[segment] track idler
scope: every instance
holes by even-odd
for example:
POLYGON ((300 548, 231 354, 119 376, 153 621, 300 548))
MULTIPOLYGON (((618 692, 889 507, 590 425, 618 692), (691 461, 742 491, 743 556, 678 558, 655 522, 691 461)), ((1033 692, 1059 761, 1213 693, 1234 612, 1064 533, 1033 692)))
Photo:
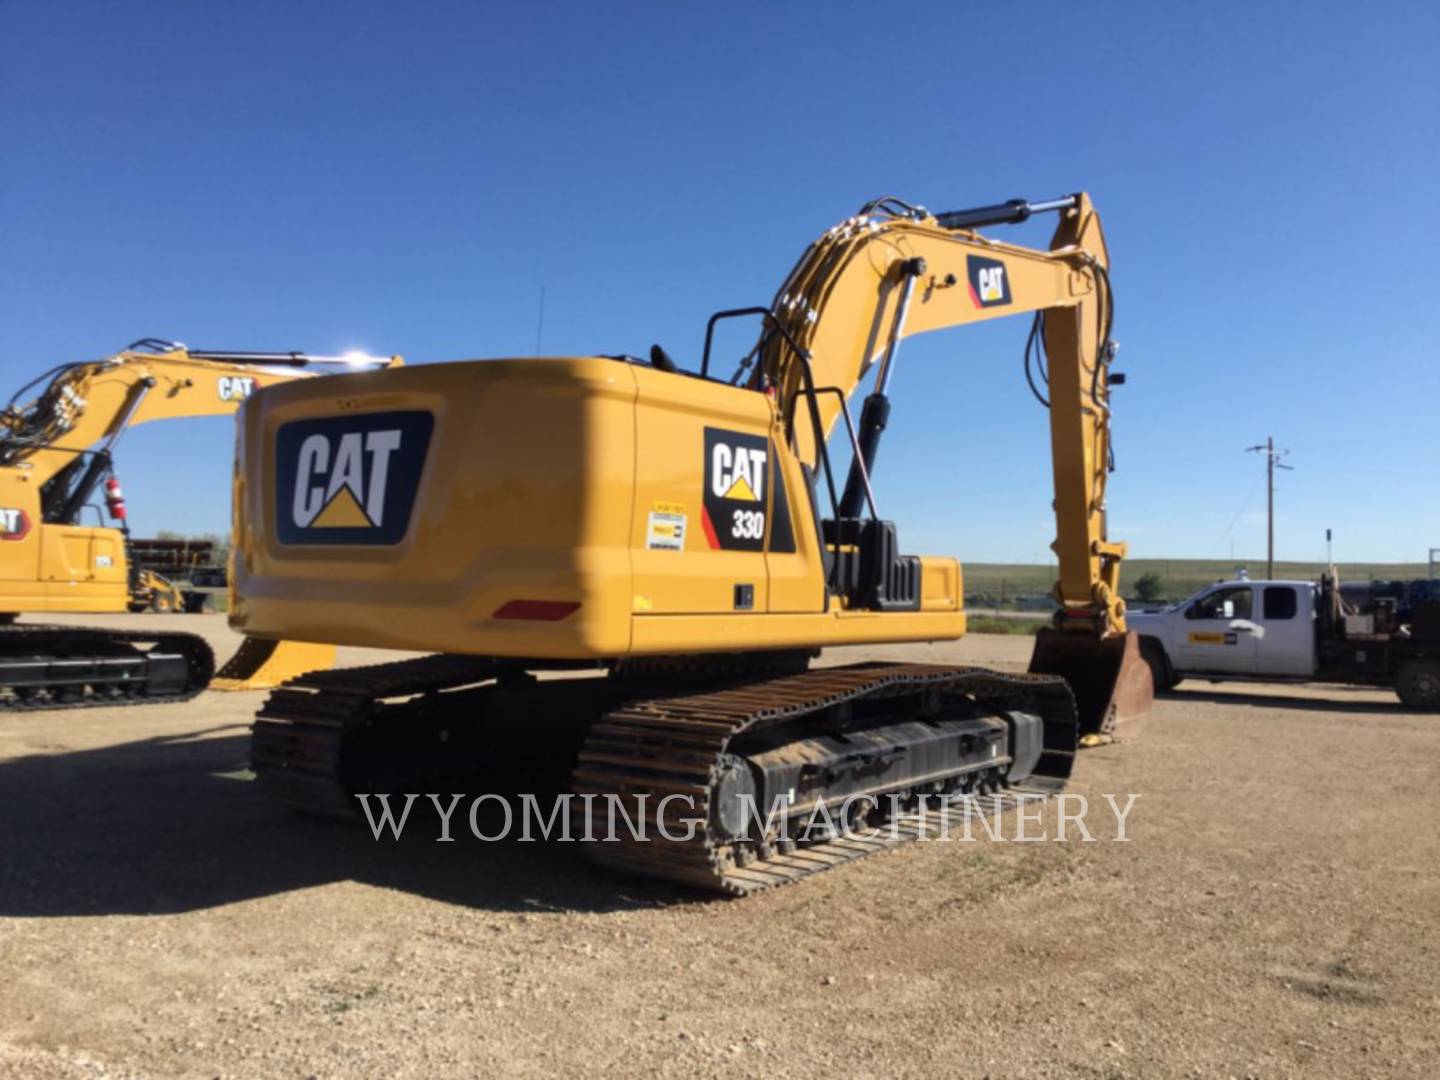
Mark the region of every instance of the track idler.
POLYGON ((1099 638, 1085 632, 1043 628, 1038 633, 1029 668, 1031 673, 1061 676, 1069 683, 1077 703, 1081 746, 1093 746, 1116 739, 1134 738, 1153 705, 1154 689, 1150 667, 1142 657, 1137 634, 1130 632, 1099 638))

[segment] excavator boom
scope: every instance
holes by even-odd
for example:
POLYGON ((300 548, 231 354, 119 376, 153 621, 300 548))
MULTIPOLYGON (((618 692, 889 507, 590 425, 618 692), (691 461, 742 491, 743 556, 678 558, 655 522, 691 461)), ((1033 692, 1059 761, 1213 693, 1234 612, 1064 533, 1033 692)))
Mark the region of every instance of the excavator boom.
POLYGON ((764 355, 753 381, 776 387, 791 417, 816 402, 813 424, 796 423, 800 455, 812 466, 846 401, 875 366, 874 388, 861 412, 855 457, 836 516, 855 519, 872 499, 879 438, 890 419, 889 391, 902 339, 919 333, 1021 314, 1034 315, 1025 363, 1032 389, 1050 414, 1058 568, 1056 626, 1038 635, 1031 671, 1064 676, 1076 690, 1086 737, 1108 737, 1144 718, 1153 698, 1150 673, 1125 625, 1118 575, 1127 547, 1107 537, 1106 484, 1112 460, 1110 439, 1113 300, 1108 271, 1109 258, 1100 221, 1088 197, 1080 194, 1033 204, 1020 201, 933 216, 897 200, 879 200, 823 235, 797 264, 772 304, 764 355), (1060 216, 1047 252, 1005 244, 973 231, 982 226, 1017 223, 1050 211, 1060 216))

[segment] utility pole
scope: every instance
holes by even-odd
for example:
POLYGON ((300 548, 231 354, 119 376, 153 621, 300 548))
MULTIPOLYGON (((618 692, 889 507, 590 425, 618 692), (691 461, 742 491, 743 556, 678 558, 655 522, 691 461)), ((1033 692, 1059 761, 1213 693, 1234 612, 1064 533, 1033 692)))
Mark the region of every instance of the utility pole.
POLYGON ((1267 579, 1274 579, 1274 475, 1276 468, 1284 469, 1293 471, 1292 467, 1281 463, 1280 459, 1289 454, 1289 450, 1275 451, 1273 437, 1267 437, 1267 444, 1248 447, 1246 452, 1260 452, 1266 455, 1267 469, 1267 579))

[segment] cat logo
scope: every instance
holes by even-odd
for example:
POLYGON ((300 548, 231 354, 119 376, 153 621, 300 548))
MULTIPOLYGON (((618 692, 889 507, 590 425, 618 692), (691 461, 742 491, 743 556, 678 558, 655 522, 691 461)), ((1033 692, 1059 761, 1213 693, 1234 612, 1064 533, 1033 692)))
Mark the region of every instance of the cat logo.
POLYGON ((764 547, 767 518, 766 497, 770 455, 768 438, 762 436, 716 428, 705 427, 704 432, 704 485, 701 522, 709 547, 713 550, 762 551, 764 547))
POLYGON ((763 496, 767 449, 744 445, 735 446, 717 440, 711 449, 711 493, 719 498, 760 503, 763 496))
POLYGON ((967 270, 971 298, 976 307, 985 308, 1009 304, 1012 300, 1009 282, 1005 264, 998 260, 970 254, 967 258, 967 270))
POLYGON ((277 439, 277 536, 284 544, 395 544, 406 534, 434 422, 429 412, 411 411, 367 414, 290 422, 281 427, 277 439))
POLYGON ((245 376, 221 376, 218 380, 217 389, 220 400, 225 401, 242 401, 250 396, 254 389, 255 378, 245 376))
POLYGON ((17 508, 0 508, 0 539, 14 541, 23 540, 30 530, 30 521, 25 511, 17 508))

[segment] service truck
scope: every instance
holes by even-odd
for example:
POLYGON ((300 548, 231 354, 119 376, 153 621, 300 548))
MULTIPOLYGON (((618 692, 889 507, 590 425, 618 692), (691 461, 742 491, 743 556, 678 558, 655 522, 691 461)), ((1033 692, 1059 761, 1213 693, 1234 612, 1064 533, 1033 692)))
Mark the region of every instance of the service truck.
POLYGON ((1238 578, 1215 583, 1168 610, 1129 612, 1126 623, 1139 635, 1142 655, 1149 663, 1157 689, 1171 689, 1183 679, 1321 682, 1383 686, 1394 689, 1402 703, 1415 709, 1440 710, 1440 603, 1417 604, 1408 623, 1399 622, 1391 605, 1360 615, 1342 599, 1336 577, 1326 573, 1319 582, 1238 578))

